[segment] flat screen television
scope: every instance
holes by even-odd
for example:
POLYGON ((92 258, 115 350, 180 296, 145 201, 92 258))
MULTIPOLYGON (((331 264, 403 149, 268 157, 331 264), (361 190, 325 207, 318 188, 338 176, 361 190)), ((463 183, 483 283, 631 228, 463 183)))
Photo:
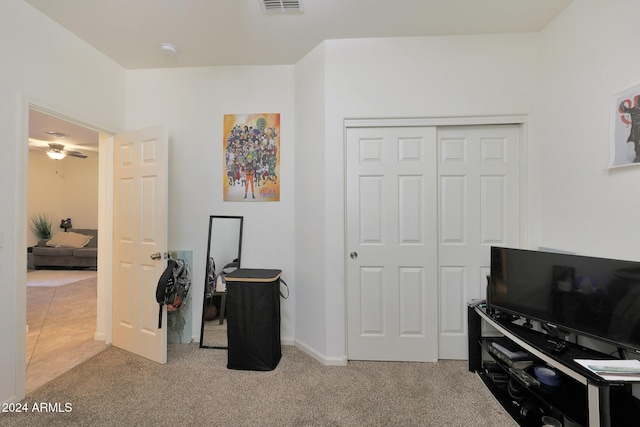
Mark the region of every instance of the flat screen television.
POLYGON ((491 272, 487 297, 488 308, 527 319, 538 321, 544 326, 566 330, 601 340, 617 346, 640 354, 640 262, 610 259, 540 251, 497 247, 491 247, 491 272))

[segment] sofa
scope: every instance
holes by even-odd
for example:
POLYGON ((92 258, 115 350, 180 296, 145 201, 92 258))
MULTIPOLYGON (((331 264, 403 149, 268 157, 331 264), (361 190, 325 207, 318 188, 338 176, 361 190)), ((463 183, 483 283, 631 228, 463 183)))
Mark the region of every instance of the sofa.
POLYGON ((54 235, 52 239, 41 239, 36 246, 33 247, 32 252, 33 268, 38 269, 48 267, 87 268, 97 268, 97 260, 98 230, 92 229, 69 229, 66 233, 61 231, 54 235))

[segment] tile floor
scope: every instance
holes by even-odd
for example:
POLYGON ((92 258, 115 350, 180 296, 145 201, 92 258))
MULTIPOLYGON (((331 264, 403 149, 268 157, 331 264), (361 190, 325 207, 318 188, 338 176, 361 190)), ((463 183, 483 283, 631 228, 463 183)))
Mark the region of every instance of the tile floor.
POLYGON ((94 341, 94 335, 96 328, 96 278, 91 278, 64 285, 52 287, 27 286, 27 320, 28 328, 26 361, 27 365, 26 378, 26 392, 32 391, 106 348, 104 341, 94 341))

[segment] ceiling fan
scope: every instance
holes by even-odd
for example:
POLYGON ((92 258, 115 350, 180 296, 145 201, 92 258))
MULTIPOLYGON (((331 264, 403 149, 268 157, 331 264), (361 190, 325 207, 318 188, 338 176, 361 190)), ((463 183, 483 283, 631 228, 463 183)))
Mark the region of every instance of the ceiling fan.
POLYGON ((87 156, 78 151, 70 150, 64 150, 64 144, 50 143, 48 144, 50 149, 45 152, 51 159, 60 160, 67 156, 81 158, 87 158, 87 156))

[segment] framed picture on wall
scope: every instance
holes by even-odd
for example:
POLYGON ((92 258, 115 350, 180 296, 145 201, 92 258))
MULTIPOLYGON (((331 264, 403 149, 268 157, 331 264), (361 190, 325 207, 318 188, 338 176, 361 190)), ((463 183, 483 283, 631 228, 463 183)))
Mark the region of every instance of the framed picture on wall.
POLYGON ((224 162, 223 193, 225 201, 264 202, 280 201, 280 113, 258 113, 256 114, 224 114, 223 158, 224 162))
POLYGON ((640 84, 615 95, 612 108, 610 129, 611 133, 610 142, 610 159, 609 168, 627 166, 640 165, 640 84))

